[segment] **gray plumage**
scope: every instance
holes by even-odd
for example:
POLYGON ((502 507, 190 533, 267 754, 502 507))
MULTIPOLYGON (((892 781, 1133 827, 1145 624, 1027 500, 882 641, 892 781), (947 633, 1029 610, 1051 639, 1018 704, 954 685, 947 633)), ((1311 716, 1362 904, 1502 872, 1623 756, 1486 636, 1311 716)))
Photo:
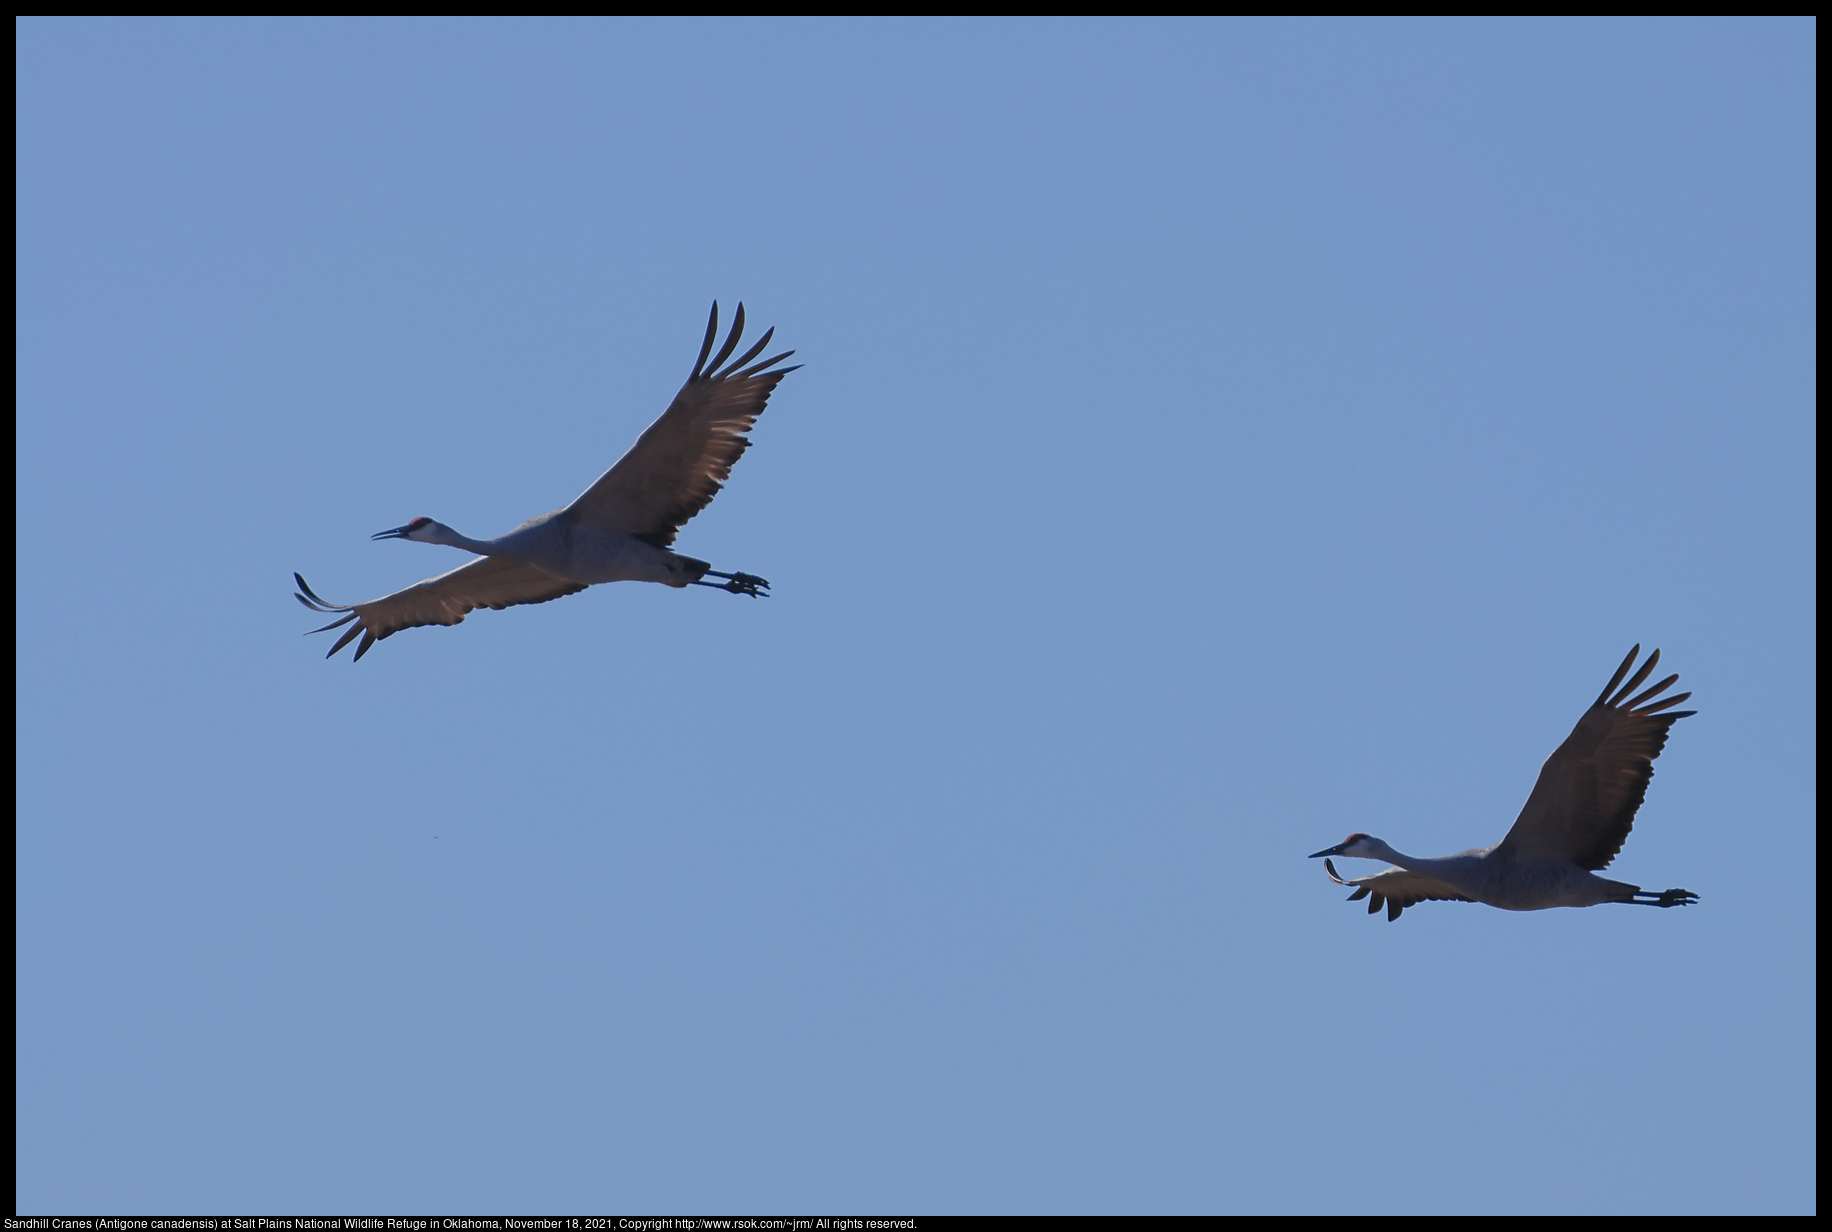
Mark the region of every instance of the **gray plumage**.
POLYGON ((459 624, 470 611, 546 602, 607 581, 642 580, 674 586, 703 585, 763 598, 769 582, 750 574, 714 572, 706 562, 669 551, 680 527, 710 503, 749 444, 748 435, 777 383, 797 366, 766 372, 794 351, 752 364, 773 336, 773 328, 742 356, 728 364, 744 329, 744 306, 739 303, 728 338, 708 363, 718 330, 718 306, 715 301, 701 350, 689 378, 668 408, 617 463, 568 507, 530 519, 500 538, 476 541, 424 516, 374 536, 456 546, 484 558, 366 604, 334 605, 319 598, 296 572, 297 599, 314 612, 348 614, 312 633, 352 624, 326 655, 332 656, 360 635, 357 660, 376 642, 408 627, 459 624))
POLYGON ((1596 876, 1622 849, 1673 723, 1697 711, 1668 711, 1691 696, 1689 692, 1658 699, 1679 677, 1672 675, 1633 697, 1660 659, 1658 650, 1623 684, 1639 653, 1637 644, 1569 736, 1546 761, 1525 806, 1501 843, 1437 859, 1406 856, 1373 836, 1358 833, 1310 858, 1340 855, 1382 859, 1397 867, 1364 878, 1343 879, 1326 857, 1326 872, 1335 883, 1356 887, 1349 901, 1368 898, 1370 914, 1386 906, 1390 922, 1406 907, 1428 900, 1475 901, 1513 911, 1616 902, 1669 907, 1697 902, 1697 896, 1683 889, 1644 893, 1639 886, 1596 876))

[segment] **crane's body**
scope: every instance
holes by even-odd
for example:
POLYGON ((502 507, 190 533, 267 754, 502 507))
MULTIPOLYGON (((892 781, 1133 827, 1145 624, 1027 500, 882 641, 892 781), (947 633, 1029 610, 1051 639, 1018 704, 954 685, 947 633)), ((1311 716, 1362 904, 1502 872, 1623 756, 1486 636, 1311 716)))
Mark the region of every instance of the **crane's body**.
POLYGON ((794 368, 765 371, 794 352, 751 363, 773 337, 773 328, 739 359, 726 363, 743 333, 744 307, 738 304, 730 334, 716 357, 707 362, 717 335, 718 307, 715 302, 702 348, 691 374, 669 407, 618 463, 568 507, 535 517, 496 539, 473 539, 425 516, 373 536, 456 547, 484 558, 369 603, 337 606, 320 599, 297 573, 298 600, 313 611, 346 614, 315 633, 350 624, 327 658, 361 635, 355 658, 400 629, 430 624, 456 625, 472 610, 545 602, 608 581, 648 581, 676 587, 702 585, 763 598, 770 584, 754 574, 714 572, 708 563, 669 550, 679 528, 711 501, 748 445, 748 433, 779 380, 794 368))
POLYGON ((1324 864, 1332 882, 1357 887, 1349 901, 1368 897, 1370 914, 1386 906, 1393 921, 1405 907, 1427 900, 1474 901, 1515 912, 1616 902, 1669 907, 1697 902, 1697 896, 1679 888, 1657 893, 1595 875, 1612 861, 1626 839, 1672 724, 1696 711, 1661 713, 1689 698, 1689 692, 1653 701, 1678 679, 1675 674, 1630 699, 1659 661, 1657 649, 1626 684, 1621 684, 1640 652, 1637 644, 1565 742, 1547 760, 1524 808, 1500 843, 1444 857, 1412 857, 1362 832, 1310 857, 1348 856, 1383 860, 1397 867, 1363 878, 1343 879, 1327 857, 1324 864))
POLYGON ((550 578, 587 585, 621 581, 650 581, 680 587, 698 582, 710 570, 707 563, 655 546, 632 535, 617 533, 582 533, 576 520, 562 510, 533 517, 508 533, 490 540, 473 540, 440 523, 424 518, 372 538, 398 538, 455 547, 480 555, 510 558, 527 564, 550 578))
MULTIPOLYGON (((1442 857, 1411 857, 1368 835, 1357 835, 1319 856, 1338 855, 1380 859, 1403 870, 1406 882, 1417 890, 1432 882, 1449 893, 1419 896, 1477 902, 1506 910, 1527 911, 1559 907, 1586 907, 1608 902, 1632 902, 1649 897, 1638 886, 1601 877, 1566 861, 1523 861, 1504 850, 1501 844, 1442 857)), ((1376 887, 1382 884, 1392 887, 1399 877, 1380 882, 1388 873, 1360 879, 1338 878, 1333 863, 1326 859, 1326 869, 1337 884, 1376 887)))

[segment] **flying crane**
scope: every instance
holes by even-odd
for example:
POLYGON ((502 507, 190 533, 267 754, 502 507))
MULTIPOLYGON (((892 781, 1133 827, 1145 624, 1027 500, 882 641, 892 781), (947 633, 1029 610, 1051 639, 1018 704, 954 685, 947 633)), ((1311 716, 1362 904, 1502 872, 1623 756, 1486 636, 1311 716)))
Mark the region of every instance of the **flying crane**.
POLYGON ((688 379, 665 412, 615 465, 566 508, 537 516, 496 539, 475 540, 425 516, 372 536, 376 540, 396 538, 461 548, 483 559, 364 604, 336 605, 319 598, 296 572, 297 597, 310 611, 345 614, 312 634, 351 624, 327 654, 328 659, 360 635, 357 661, 377 642, 411 626, 459 624, 470 611, 546 602, 604 582, 639 580, 675 586, 704 585, 754 597, 767 597, 769 582, 752 574, 715 572, 707 562, 669 551, 680 527, 709 504, 750 442, 747 436, 779 380, 801 365, 768 371, 794 351, 752 364, 773 336, 773 327, 740 358, 726 364, 744 329, 744 307, 739 303, 725 344, 708 363, 718 329, 718 304, 714 302, 702 349, 688 379))
POLYGON ((1696 711, 1660 713, 1690 698, 1688 692, 1653 701, 1679 679, 1675 674, 1631 698, 1659 661, 1657 648, 1626 684, 1621 684, 1641 650, 1637 644, 1569 736, 1545 762, 1529 798, 1508 834, 1494 846, 1436 858, 1410 857, 1362 832, 1309 858, 1325 857, 1325 870, 1335 884, 1357 887, 1348 901, 1368 898, 1370 915, 1386 905, 1390 922, 1405 908, 1427 900, 1473 901, 1516 911, 1617 902, 1669 908, 1697 902, 1697 895, 1679 888, 1656 893, 1594 875, 1611 863, 1627 838, 1672 724, 1696 711), (1337 855, 1379 859, 1397 867, 1362 878, 1341 879, 1329 857, 1337 855))

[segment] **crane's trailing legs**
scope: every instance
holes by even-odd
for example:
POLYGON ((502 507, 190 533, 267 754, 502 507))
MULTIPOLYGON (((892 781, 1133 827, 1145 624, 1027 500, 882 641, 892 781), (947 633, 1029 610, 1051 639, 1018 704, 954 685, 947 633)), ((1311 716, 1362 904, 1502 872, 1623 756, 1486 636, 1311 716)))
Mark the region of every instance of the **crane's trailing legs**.
POLYGON ((728 579, 722 583, 697 580, 693 583, 721 589, 736 594, 744 594, 753 597, 768 597, 769 582, 763 578, 741 572, 729 574, 707 569, 706 576, 728 579))
POLYGON ((1637 890, 1633 898, 1619 899, 1613 901, 1643 905, 1650 905, 1664 908, 1692 904, 1698 901, 1698 895, 1684 889, 1674 888, 1658 894, 1651 892, 1637 890))

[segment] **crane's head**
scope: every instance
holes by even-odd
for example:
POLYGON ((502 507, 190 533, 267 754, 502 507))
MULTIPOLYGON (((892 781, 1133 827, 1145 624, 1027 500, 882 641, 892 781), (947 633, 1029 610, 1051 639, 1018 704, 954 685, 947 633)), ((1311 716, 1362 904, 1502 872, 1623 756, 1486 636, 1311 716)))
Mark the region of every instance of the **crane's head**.
POLYGON ((1339 855, 1369 858, 1386 858, 1380 853, 1386 845, 1380 840, 1364 833, 1353 833, 1337 846, 1313 854, 1308 858, 1315 858, 1339 855))
POLYGON ((422 542, 436 543, 441 541, 439 537, 442 532, 450 533, 448 528, 427 517, 418 517, 405 525, 373 535, 372 539, 400 538, 422 542))

